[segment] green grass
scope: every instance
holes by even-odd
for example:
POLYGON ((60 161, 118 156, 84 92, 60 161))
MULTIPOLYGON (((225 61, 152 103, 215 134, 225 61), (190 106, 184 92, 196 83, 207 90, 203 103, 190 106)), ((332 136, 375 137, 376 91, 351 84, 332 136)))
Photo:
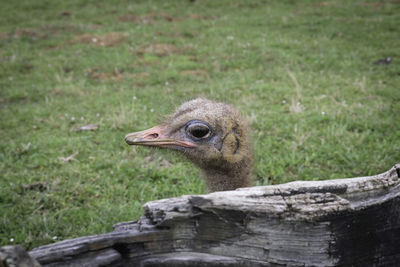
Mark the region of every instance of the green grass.
POLYGON ((0 176, 0 245, 19 243, 29 249, 59 240, 110 231, 113 223, 137 219, 141 214, 141 205, 151 200, 204 192, 204 186, 198 178, 198 170, 174 154, 167 151, 128 147, 122 139, 126 133, 151 127, 183 101, 202 96, 234 104, 251 121, 255 160, 253 185, 276 184, 296 180, 326 179, 370 175, 385 171, 400 160, 400 29, 400 3, 396 1, 371 2, 367 1, 226 1, 198 0, 193 3, 186 1, 67 1, 23 0, 17 1, 3 1, 0 11, 0 176), (76 132, 76 127, 96 122, 101 127, 95 132, 76 132), (373 65, 375 61, 387 57, 394 58, 391 64, 373 65), (60 159, 74 154, 75 158, 67 163, 60 159), (167 46, 171 53, 163 51, 167 46))

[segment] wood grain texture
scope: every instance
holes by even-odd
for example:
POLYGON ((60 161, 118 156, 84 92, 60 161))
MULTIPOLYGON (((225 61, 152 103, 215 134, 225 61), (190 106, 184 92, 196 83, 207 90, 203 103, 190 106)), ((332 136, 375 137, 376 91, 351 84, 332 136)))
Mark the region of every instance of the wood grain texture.
POLYGON ((375 176, 322 181, 295 182, 279 185, 244 188, 233 191, 217 192, 205 195, 186 196, 149 202, 144 205, 144 215, 137 221, 120 223, 114 226, 114 231, 109 233, 67 240, 34 249, 28 254, 43 266, 295 266, 397 266, 400 261, 400 192, 400 164, 386 172, 375 176))

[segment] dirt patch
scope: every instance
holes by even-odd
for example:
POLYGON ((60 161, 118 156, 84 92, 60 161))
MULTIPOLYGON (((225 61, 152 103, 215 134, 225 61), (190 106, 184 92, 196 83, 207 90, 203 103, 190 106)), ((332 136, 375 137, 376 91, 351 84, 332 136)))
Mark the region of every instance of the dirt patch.
POLYGON ((125 14, 118 17, 117 20, 123 22, 132 22, 144 24, 153 24, 157 21, 164 20, 162 21, 171 22, 177 22, 182 21, 187 19, 200 20, 214 20, 217 18, 214 16, 209 16, 197 14, 193 14, 186 16, 174 16, 170 14, 162 12, 163 13, 157 13, 149 12, 149 13, 142 15, 140 15, 132 13, 125 14))
POLYGON ((149 66, 157 64, 159 64, 159 61, 157 60, 148 60, 144 58, 140 57, 141 58, 137 58, 137 60, 135 60, 134 64, 132 64, 133 67, 144 66, 149 66))
POLYGON ((41 192, 47 190, 49 188, 49 184, 46 182, 35 182, 31 184, 21 184, 20 187, 22 191, 39 191, 41 192))
POLYGON ((59 88, 55 88, 51 90, 50 93, 50 94, 58 96, 62 96, 66 94, 65 91, 59 88))
POLYGON ((212 16, 208 16, 196 14, 192 14, 186 18, 197 20, 214 20, 218 17, 212 16))
POLYGON ((116 32, 113 32, 102 35, 85 34, 78 36, 74 37, 70 42, 72 44, 86 44, 98 46, 116 46, 120 44, 124 41, 126 37, 124 34, 116 32))
POLYGON ((95 68, 90 68, 85 72, 85 76, 87 76, 91 79, 93 80, 112 81, 119 81, 126 78, 143 79, 147 79, 150 75, 150 74, 146 72, 136 73, 125 73, 121 70, 118 68, 113 68, 115 69, 111 72, 101 72, 99 69, 95 68))
POLYGON ((208 73, 204 70, 183 70, 185 71, 181 71, 180 73, 185 76, 199 77, 204 78, 204 77, 208 77, 208 73))
POLYGON ((77 93, 69 90, 65 90, 57 87, 55 88, 53 88, 50 92, 51 95, 58 96, 76 96, 79 94, 77 93))
POLYGON ((158 18, 168 22, 174 22, 181 21, 185 18, 181 17, 175 17, 167 13, 160 13, 159 15, 158 13, 158 18))
POLYGON ((249 1, 243 1, 237 4, 234 4, 233 7, 238 8, 258 8, 264 6, 266 6, 268 4, 267 1, 263 1, 252 3, 249 1), (251 3, 248 3, 249 2, 251 3))
POLYGON ((35 29, 26 28, 24 29, 17 29, 14 31, 10 33, 2 33, 1 36, 2 39, 15 38, 22 38, 26 37, 34 39, 44 39, 48 37, 49 35, 48 33, 40 32, 39 30, 35 29))
POLYGON ((70 12, 66 11, 62 11, 59 15, 63 17, 68 17, 72 14, 70 12))
POLYGON ((0 33, 0 39, 19 38, 30 38, 34 40, 41 39, 46 39, 50 37, 61 33, 68 32, 73 32, 77 33, 79 28, 73 25, 62 25, 60 26, 46 26, 35 28, 25 28, 17 29, 12 32, 8 33, 0 33))
POLYGON ((19 72, 22 73, 30 73, 34 68, 34 66, 32 64, 28 63, 23 63, 19 68, 19 72))
POLYGON ((146 72, 142 72, 140 73, 128 74, 124 76, 127 77, 128 77, 136 79, 144 79, 149 77, 150 75, 150 74, 146 72))
POLYGON ((192 55, 188 57, 189 60, 193 62, 203 62, 206 60, 203 58, 198 58, 197 56, 193 55, 192 55))
POLYGON ((359 5, 362 6, 367 6, 375 8, 377 8, 381 7, 385 5, 385 3, 381 2, 360 2, 359 5))
POLYGON ((106 81, 110 80, 117 81, 121 80, 123 78, 122 71, 115 67, 113 71, 109 73, 105 72, 101 72, 99 69, 95 68, 90 68, 86 70, 85 75, 86 76, 93 80, 101 80, 106 81))
POLYGON ((158 14, 150 12, 148 13, 143 15, 139 15, 132 13, 125 14, 121 16, 118 17, 117 20, 123 22, 132 22, 144 24, 154 24, 156 20, 161 20, 169 22, 173 22, 180 21, 184 19, 183 17, 174 17, 174 16, 167 13, 160 13, 158 14))
POLYGON ((154 24, 154 17, 151 15, 144 15, 128 14, 124 14, 126 15, 119 16, 117 19, 118 21, 123 22, 132 22, 144 24, 154 24))
POLYGON ((1 34, 0 32, 0 39, 3 40, 8 38, 9 37, 8 33, 6 33, 2 32, 1 34))
POLYGON ((81 88, 75 90, 63 89, 57 87, 53 89, 52 89, 49 93, 54 96, 59 97, 57 96, 64 97, 69 97, 86 96, 94 95, 95 91, 89 89, 85 89, 81 88))
POLYGON ((188 48, 181 48, 175 45, 171 44, 159 43, 155 43, 139 49, 135 52, 136 54, 141 55, 148 53, 148 54, 152 54, 156 55, 160 57, 166 56, 172 54, 181 54, 185 52, 188 48))
POLYGON ((199 33, 189 32, 156 32, 155 35, 158 36, 164 36, 172 38, 181 38, 179 37, 188 38, 194 38, 199 35, 197 34, 199 33))
POLYGON ((319 7, 323 7, 332 5, 332 3, 328 2, 318 2, 320 3, 316 3, 312 4, 312 6, 319 7))

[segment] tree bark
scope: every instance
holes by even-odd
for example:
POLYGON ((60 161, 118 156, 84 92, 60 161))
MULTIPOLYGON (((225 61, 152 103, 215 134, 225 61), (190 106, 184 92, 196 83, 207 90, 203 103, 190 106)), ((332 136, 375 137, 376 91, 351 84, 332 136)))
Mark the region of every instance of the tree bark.
POLYGON ((217 192, 205 195, 186 196, 149 202, 144 205, 144 215, 137 221, 116 224, 113 232, 67 240, 33 249, 28 254, 43 266, 400 266, 400 164, 386 172, 375 176, 322 181, 300 181, 279 185, 244 188, 233 191, 217 192))

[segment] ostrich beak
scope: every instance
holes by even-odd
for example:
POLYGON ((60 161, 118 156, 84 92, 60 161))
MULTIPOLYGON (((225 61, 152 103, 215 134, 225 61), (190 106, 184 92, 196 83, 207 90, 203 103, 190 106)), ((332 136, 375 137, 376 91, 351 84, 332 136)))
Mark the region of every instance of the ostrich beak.
POLYGON ((171 147, 169 148, 177 147, 181 148, 184 147, 188 148, 195 147, 196 144, 186 141, 175 138, 169 137, 163 133, 163 126, 156 126, 149 129, 142 131, 127 134, 125 137, 125 142, 130 145, 134 145, 151 146, 155 147, 166 148, 171 147))

